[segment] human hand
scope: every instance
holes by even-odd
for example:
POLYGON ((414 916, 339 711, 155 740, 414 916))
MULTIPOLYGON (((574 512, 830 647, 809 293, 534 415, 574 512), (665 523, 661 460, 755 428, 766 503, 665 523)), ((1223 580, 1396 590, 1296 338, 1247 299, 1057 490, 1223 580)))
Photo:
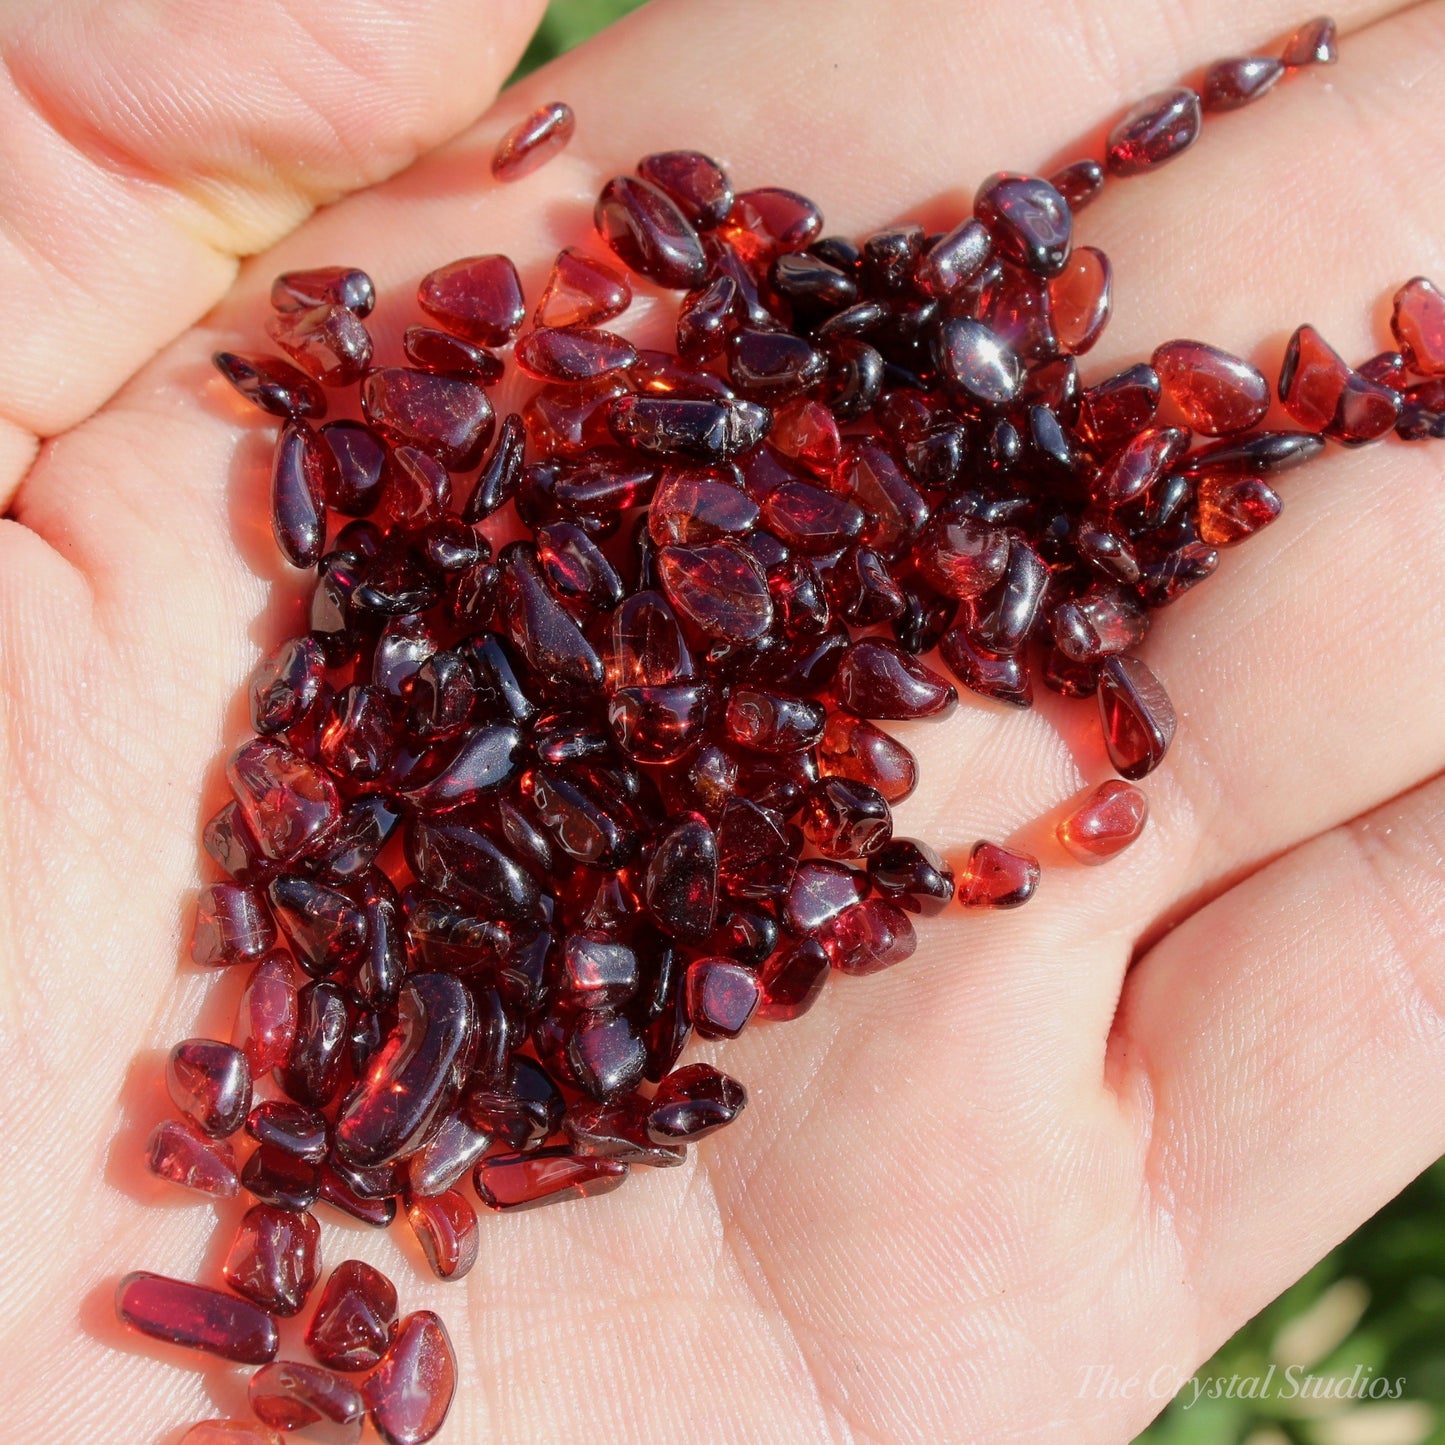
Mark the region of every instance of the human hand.
MULTIPOLYGON (((399 1282, 404 1308, 437 1308, 453 1333, 463 1381, 444 1439, 1120 1441, 1233 1329, 1444 1149, 1443 1064, 1445 682, 1431 661, 1445 633, 1435 542, 1445 517, 1438 452, 1389 442, 1284 478, 1285 515, 1158 621, 1145 651, 1182 715, 1142 841, 1107 869, 1082 871, 1051 849, 1039 895, 1022 913, 925 922, 914 959, 871 980, 835 979, 803 1021, 759 1026, 711 1055, 750 1087, 749 1111, 676 1170, 644 1174, 595 1204, 483 1219, 481 1258, 463 1286, 431 1281, 409 1241, 324 1218, 324 1256, 369 1258, 399 1282), (1139 1384, 1122 1395, 1084 1388, 1092 1364, 1139 1384)), ((271 433, 210 375, 213 349, 263 349, 264 290, 277 270, 338 260, 367 268, 384 298, 371 324, 383 354, 395 351, 416 276, 455 255, 501 249, 535 292, 558 247, 586 239, 599 184, 649 150, 692 145, 721 158, 739 184, 788 184, 816 198, 834 230, 856 234, 900 216, 952 222, 988 171, 1074 159, 1090 126, 1219 54, 1248 53, 1303 17, 1279 0, 1232 7, 1013 5, 656 4, 524 84, 454 141, 519 52, 536 6, 493 7, 488 35, 463 4, 381 8, 345 2, 288 17, 285 7, 15 8, 0 20, 9 69, 0 396, 0 475, 17 489, 0 537, 4 915, 0 1106, 7 1159, 0 1199, 12 1227, 0 1324, 12 1436, 97 1442, 172 1439, 193 1419, 245 1410, 239 1371, 179 1369, 114 1326, 110 1289, 133 1266, 212 1280, 240 1206, 207 1207, 150 1185, 139 1143, 167 1106, 157 1061, 180 1036, 226 1032, 241 979, 171 966, 197 867, 196 832, 220 800, 219 761, 242 727, 238 694, 258 651, 298 627, 300 586, 274 555, 261 505, 271 433), (491 146, 533 104, 560 96, 580 115, 573 147, 516 187, 485 177, 491 146), (230 253, 255 253, 230 290, 230 253)), ((1255 109, 1211 121, 1195 151, 1157 176, 1108 189, 1079 225, 1115 261, 1117 320, 1083 369, 1099 378, 1172 336, 1200 336, 1274 367, 1283 335, 1305 317, 1355 358, 1376 350, 1369 309, 1412 273, 1445 273, 1445 147, 1428 120, 1445 101, 1445 23, 1432 4, 1348 4, 1342 65, 1290 81, 1255 109)), ((1040 817, 1107 770, 1088 709, 1046 695, 1027 716, 968 697, 948 721, 899 729, 920 759, 922 787, 898 812, 898 830, 956 852, 977 837, 1043 839, 1040 817)))

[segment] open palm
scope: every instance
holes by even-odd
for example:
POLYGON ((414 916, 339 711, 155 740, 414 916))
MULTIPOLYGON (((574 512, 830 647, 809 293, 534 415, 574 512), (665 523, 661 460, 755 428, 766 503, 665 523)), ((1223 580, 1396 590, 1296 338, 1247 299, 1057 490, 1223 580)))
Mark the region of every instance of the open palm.
MULTIPOLYGON (((755 1027, 716 1056, 751 1089, 748 1113, 673 1171, 639 1171, 624 1191, 585 1205, 484 1219, 480 1261, 462 1286, 427 1278, 411 1240, 324 1216, 324 1256, 369 1258, 449 1323, 464 1376, 446 1440, 1123 1441, 1233 1329, 1445 1149, 1445 717, 1444 456, 1396 443, 1331 457, 1285 480, 1285 516, 1158 622, 1145 653, 1182 713, 1175 752, 1149 785, 1153 818, 1142 842, 1108 869, 1082 871, 1051 850, 1039 819, 1107 768, 1086 709, 1049 695, 1027 716, 968 697, 948 722, 907 728, 924 779, 897 828, 954 850, 983 835, 1040 846, 1045 883, 1022 913, 931 921, 912 960, 874 979, 836 978, 800 1023, 755 1027)), ((599 183, 650 150, 691 145, 720 157, 741 185, 788 184, 817 198, 834 229, 857 234, 897 217, 956 220, 981 176, 1003 165, 1037 171, 1086 151, 1081 137, 1127 102, 1222 54, 1247 54, 1301 19, 1292 0, 861 4, 661 0, 488 107, 539 8, 448 0, 142 0, 116 5, 10 0, 0 23, 0 494, 11 498, 0 532, 0 1157, 0 1365, 7 1438, 64 1442, 170 1442, 195 1418, 243 1411, 244 1372, 186 1363, 121 1335, 109 1312, 114 1277, 133 1266, 211 1280, 240 1206, 214 1209, 147 1180, 139 1144, 166 1106, 157 1062, 175 1038, 227 1030, 240 981, 176 964, 200 821, 221 801, 220 759, 244 729, 239 689, 259 651, 298 627, 301 585, 274 555, 261 505, 271 432, 208 371, 214 348, 263 349, 264 286, 276 270, 336 260, 365 267, 384 296, 372 323, 383 354, 395 351, 417 275, 463 253, 508 251, 534 294, 554 253, 586 237, 599 183), (580 132, 564 157, 512 188, 490 182, 485 157, 510 122, 554 96, 574 104, 580 132)), ((1115 260, 1117 321, 1085 369, 1098 377, 1173 336, 1200 336, 1274 366, 1284 333, 1306 318, 1358 360, 1377 348, 1380 299, 1411 274, 1445 269, 1445 4, 1344 0, 1342 65, 1295 79, 1253 110, 1214 121, 1193 153, 1155 178, 1110 189, 1080 225, 1115 260)))

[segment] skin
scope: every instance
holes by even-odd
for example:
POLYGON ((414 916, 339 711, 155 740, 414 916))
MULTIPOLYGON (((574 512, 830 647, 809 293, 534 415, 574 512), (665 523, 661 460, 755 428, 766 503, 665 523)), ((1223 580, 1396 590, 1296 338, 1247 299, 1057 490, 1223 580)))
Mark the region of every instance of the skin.
MULTIPOLYGON (((1171 758, 1147 783, 1152 821, 1137 847, 1098 871, 1069 864, 1049 834, 1063 800, 1109 775, 1091 709, 1045 698, 1026 716, 969 697, 947 722, 899 729, 920 757, 923 782, 897 826, 958 854, 980 835, 1037 848, 1045 880, 1028 909, 924 923, 915 958, 880 977, 833 980, 807 1018, 704 1050, 749 1085, 749 1110, 675 1171, 646 1172, 597 1203, 482 1220, 481 1260, 462 1286, 428 1280, 412 1240, 323 1217, 325 1259, 367 1258, 398 1280, 404 1309, 435 1307, 448 1321, 464 1377, 446 1440, 1125 1441, 1227 1335, 1445 1150, 1445 727, 1444 614, 1436 540, 1445 524, 1445 449, 1394 443, 1329 456, 1283 479, 1284 516, 1157 622, 1144 649, 1182 716, 1171 758)), ((1098 149, 1104 120, 1218 56, 1268 47, 1304 16, 1288 0, 859 4, 659 1, 490 105, 539 7, 442 1, 12 0, 0 9, 0 496, 0 1066, 0 1380, 11 1439, 174 1443, 194 1419, 244 1411, 244 1375, 137 1342, 113 1322, 114 1280, 136 1266, 214 1280, 240 1205, 209 1206, 145 1176, 139 1146, 167 1105, 158 1067, 172 1041, 228 1030, 241 982, 184 961, 200 824, 224 799, 220 761, 245 733, 243 683, 259 652, 299 627, 301 582, 274 554, 262 502, 272 429, 209 372, 212 350, 260 348, 268 278, 287 267, 342 260, 370 270, 385 298, 372 321, 381 351, 395 351, 417 276, 457 254, 510 252, 534 298, 558 246, 587 240, 591 196, 648 150, 694 145, 723 159, 738 182, 806 189, 845 234, 907 216, 950 224, 997 165, 1040 170, 1098 149), (580 116, 572 148, 515 187, 492 184, 485 163, 502 132, 536 103, 561 96, 580 116)), ((1214 120, 1193 153, 1156 176, 1111 188, 1078 225, 1115 263, 1117 318, 1084 369, 1097 379, 1173 336, 1201 336, 1275 371, 1287 332, 1307 318, 1355 360, 1380 349, 1391 291, 1413 273, 1445 273, 1444 141, 1445 5, 1343 2, 1341 65, 1293 77, 1251 111, 1214 120)), ((644 286, 628 331, 666 334, 644 286)))

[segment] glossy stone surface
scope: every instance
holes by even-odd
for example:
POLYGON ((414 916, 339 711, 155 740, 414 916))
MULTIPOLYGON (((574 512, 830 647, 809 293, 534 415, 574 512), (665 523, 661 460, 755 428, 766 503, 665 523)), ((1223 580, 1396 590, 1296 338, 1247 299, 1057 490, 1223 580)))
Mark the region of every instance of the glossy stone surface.
POLYGON ((1129 783, 1114 778, 1091 790, 1075 804, 1058 825, 1057 834, 1060 844, 1076 861, 1090 866, 1103 863, 1126 848, 1140 836, 1147 820, 1148 810, 1147 799, 1141 790, 1129 783))
POLYGON ((263 1367, 249 1380, 248 1399, 255 1414, 266 1424, 321 1445, 353 1445, 360 1439, 365 1419, 365 1404, 361 1392, 352 1383, 322 1367, 291 1361, 277 1361, 263 1367))
POLYGON ((733 1038, 739 1034, 752 1016, 759 1002, 759 990, 757 978, 753 971, 726 958, 703 957, 694 960, 688 967, 685 977, 686 1005, 688 1020, 699 1037, 707 1039, 733 1038))
POLYGON ((1197 488, 1195 524, 1200 540, 1212 547, 1234 546, 1268 525, 1278 517, 1282 508, 1281 497, 1260 477, 1226 474, 1202 477, 1197 488))
POLYGON ((380 1361, 396 1333, 397 1297, 393 1284, 375 1268, 358 1260, 345 1260, 328 1277, 306 1331, 306 1343, 315 1358, 332 1369, 354 1372, 368 1371, 380 1361))
POLYGON ((593 328, 576 326, 564 328, 538 328, 530 332, 519 341, 514 354, 518 366, 528 375, 540 380, 556 382, 583 382, 625 370, 635 364, 638 355, 631 343, 613 333, 593 328))
POLYGON ((600 1195, 619 1187, 627 1177, 628 1165, 618 1160, 578 1156, 563 1146, 550 1146, 522 1154, 499 1154, 487 1157, 477 1166, 474 1183, 481 1202, 490 1209, 511 1211, 600 1195))
POLYGON ((891 643, 874 639, 861 639, 851 644, 840 662, 833 686, 839 702, 854 713, 871 718, 900 720, 949 715, 957 703, 956 690, 939 675, 891 643))
POLYGON ((282 1437, 275 1431, 255 1421, 213 1419, 197 1423, 179 1440, 178 1445, 283 1445, 282 1437))
POLYGON ((312 1163, 319 1163, 326 1156, 329 1138, 329 1125, 324 1115, 309 1106, 284 1099, 274 1099, 258 1103, 246 1118, 246 1132, 259 1143, 271 1145, 275 1148, 312 1163))
POLYGON ((734 192, 728 177, 718 163, 700 152, 681 150, 655 153, 643 157, 637 164, 637 174, 666 193, 694 226, 701 230, 713 229, 726 219, 734 203, 734 192))
POLYGON ((471 379, 394 366, 378 368, 368 373, 361 385, 361 403, 366 420, 394 445, 411 446, 435 457, 448 471, 465 471, 478 464, 494 430, 494 415, 485 391, 471 379))
POLYGON ((411 975, 401 987, 397 1008, 397 1023, 361 1080, 343 1102, 335 1127, 335 1148, 341 1160, 358 1165, 382 1164, 403 1156, 419 1145, 450 1085, 453 1069, 473 1045, 474 1011, 469 994, 453 975, 424 973, 411 975))
POLYGON ((733 1122, 747 1105, 747 1094, 742 1084, 708 1064, 699 1063, 674 1071, 662 1080, 655 1091, 647 1117, 647 1136, 658 1143, 694 1142, 733 1122))
POLYGON ((1122 776, 1135 782, 1161 764, 1175 733, 1177 718, 1171 702, 1160 681, 1140 659, 1124 655, 1106 658, 1099 679, 1099 703, 1105 740, 1112 762, 1122 776))
POLYGON ((904 910, 929 917, 939 915, 955 895, 955 876, 953 870, 938 851, 926 842, 909 838, 895 838, 881 845, 868 859, 869 879, 878 893, 904 910))
POLYGON ((1050 283, 1048 290, 1048 310, 1059 352, 1077 357, 1090 350, 1100 337, 1112 313, 1113 268, 1105 254, 1096 248, 1085 246, 1074 251, 1065 265, 1050 283))
POLYGON ((964 908, 984 908, 1001 909, 1021 906, 1033 896, 1040 878, 1039 862, 1028 854, 984 840, 975 844, 958 876, 956 897, 964 908))
POLYGON ((233 1153, 229 1145, 209 1138, 188 1121, 166 1120, 157 1125, 148 1138, 144 1152, 148 1169, 158 1177, 186 1188, 218 1197, 231 1197, 239 1192, 240 1185, 233 1153))
POLYGON ((658 580, 670 605, 702 634, 727 643, 739 644, 754 641, 765 633, 772 622, 773 608, 767 577, 752 555, 734 542, 725 540, 693 547, 665 546, 657 551, 658 580))
POLYGON ((276 939, 275 924, 261 896, 254 888, 219 882, 202 889, 198 899, 190 947, 191 958, 199 964, 219 966, 257 961, 271 949, 276 939))
POLYGON ((293 1044, 281 1072, 281 1081, 292 1100, 320 1108, 332 1103, 341 1080, 350 1021, 346 995, 338 985, 325 980, 308 983, 297 993, 297 1013, 293 1044))
POLYGON ((594 223, 601 238, 627 266, 665 288, 686 289, 700 285, 706 279, 707 263, 696 229, 673 199, 655 185, 638 177, 616 176, 605 185, 594 208, 594 223))
POLYGON ((356 268, 343 266, 325 266, 316 268, 289 271, 276 276, 270 291, 270 303, 277 312, 304 310, 323 305, 336 305, 344 307, 360 318, 369 315, 375 304, 376 296, 374 283, 367 273, 356 268))
POLYGON ((246 824, 267 858, 283 862, 317 840, 339 821, 340 802, 334 781, 320 769, 279 739, 257 738, 240 749, 228 762, 227 773, 246 824))
POLYGON ((386 1445, 423 1445, 440 1431, 456 1389, 457 1363, 450 1339, 442 1320, 430 1311, 418 1311, 403 1320, 392 1342, 373 1374, 365 1381, 363 1392, 371 1421, 386 1445))
POLYGON ((822 215, 812 201, 796 192, 779 187, 761 187, 739 193, 722 227, 722 233, 728 243, 745 262, 755 265, 764 264, 781 253, 804 250, 822 231, 822 215))
POLYGON ((1338 60, 1337 29, 1335 22, 1329 16, 1321 16, 1306 22, 1296 29, 1286 41, 1281 54, 1281 61, 1287 67, 1296 68, 1312 64, 1333 64, 1338 60))
POLYGON ((152 1338, 246 1364, 265 1364, 275 1357, 279 1343, 274 1321, 254 1304, 221 1291, 143 1271, 127 1274, 117 1285, 115 1300, 117 1316, 126 1326, 152 1338))
POLYGON ((1185 86, 1152 94, 1129 109, 1110 131, 1106 143, 1106 164, 1110 174, 1122 177, 1144 173, 1179 156, 1198 139, 1202 123, 1200 99, 1197 93, 1185 86))
POLYGON ((217 369, 239 394, 264 412, 287 419, 316 418, 326 414, 326 402, 320 386, 297 367, 276 357, 219 352, 211 358, 217 369))
POLYGON ((413 1198, 407 1208, 407 1218, 433 1272, 442 1280, 462 1278, 476 1263, 479 1245, 479 1230, 475 1210, 460 1191, 453 1189, 429 1196, 413 1198))
POLYGON ((1072 216, 1067 202, 1051 184, 1043 179, 1014 173, 997 173, 983 182, 974 200, 975 216, 987 227, 1000 254, 1046 279, 1058 275, 1067 263, 1072 241, 1072 216))
POLYGON ((1206 436, 1223 436, 1245 431, 1261 422, 1270 405, 1270 389, 1266 378, 1255 368, 1239 358, 1201 341, 1174 340, 1157 347, 1151 360, 1165 395, 1179 408, 1191 429, 1206 436))
POLYGON ((166 1082, 172 1100, 205 1134, 217 1138, 227 1137, 240 1129, 250 1108, 251 1096, 251 1070, 245 1053, 235 1046, 214 1040, 197 1038, 185 1040, 173 1047, 167 1061, 166 1082))
POLYGON ((1219 61, 1209 67, 1200 86, 1201 107, 1207 113, 1234 110, 1251 103, 1268 92, 1286 72, 1283 62, 1270 57, 1250 56, 1219 61))
POLYGON ((987 407, 1002 407, 1016 399, 1023 382, 1023 366, 1017 353, 994 331, 980 321, 966 317, 956 317, 945 322, 936 334, 934 353, 935 364, 947 382, 964 398, 987 407))
POLYGON ((818 748, 818 767, 823 774, 853 779, 876 788, 890 804, 898 803, 911 794, 917 784, 917 764, 912 754, 904 745, 870 722, 847 711, 838 710, 828 716, 818 748))
POLYGON ((340 387, 354 384, 364 372, 372 356, 372 340, 366 327, 353 311, 342 305, 323 303, 314 307, 284 312, 267 319, 267 334, 311 377, 326 386, 340 387))
POLYGON ((228 1286, 273 1316, 290 1317, 300 1313, 317 1281, 321 1266, 319 1226, 314 1216, 259 1203, 251 1207, 243 1217, 221 1270, 228 1286))
POLYGON ((246 1053, 254 1077, 276 1067, 289 1057, 296 1033, 298 1004, 294 968, 285 953, 275 953, 261 960, 251 972, 239 1001, 233 1042, 246 1053))
POLYGON ((492 156, 490 166, 493 177, 502 182, 516 181, 538 169, 565 148, 575 131, 575 116, 570 106, 560 100, 545 103, 526 115, 504 134, 492 156))
POLYGON ((1445 294, 1425 277, 1416 276, 1395 293, 1391 321, 1392 331, 1408 366, 1413 372, 1426 377, 1445 376, 1445 294))

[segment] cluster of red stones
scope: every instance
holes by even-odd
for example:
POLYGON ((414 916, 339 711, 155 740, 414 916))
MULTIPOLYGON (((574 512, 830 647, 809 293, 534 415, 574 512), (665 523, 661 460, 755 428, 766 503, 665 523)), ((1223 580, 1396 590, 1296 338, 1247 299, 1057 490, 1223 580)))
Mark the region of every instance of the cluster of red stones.
MULTIPOLYGON (((670 1166, 745 1107, 744 1087, 709 1064, 677 1065, 689 1038, 733 1038, 754 1018, 793 1018, 810 1008, 829 973, 871 974, 913 953, 912 914, 1025 903, 1040 881, 1037 859, 985 839, 955 869, 926 842, 893 836, 892 808, 916 786, 915 758, 877 722, 948 715, 958 690, 1026 709, 1037 685, 1096 703, 1108 752, 1122 779, 1140 780, 1163 760, 1177 723, 1165 689, 1137 653, 1152 620, 1281 510, 1272 478, 1336 442, 1445 434, 1445 297, 1419 278, 1396 297, 1394 350, 1352 369, 1308 326, 1290 341, 1277 393, 1300 430, 1261 430, 1272 389, 1249 363, 1195 340, 1166 341, 1147 362, 1084 386, 1077 366, 1110 318, 1112 269, 1100 250, 1073 244, 1073 217, 1107 180, 1156 168, 1194 142, 1205 110, 1229 110, 1265 92, 1290 65, 1333 59, 1333 27, 1314 21, 1275 59, 1232 60, 1131 110, 1110 135, 1105 165, 1082 160, 1051 178, 996 174, 979 188, 973 214, 940 236, 905 222, 854 242, 828 235, 812 201, 777 187, 737 192, 719 165, 697 152, 656 153, 603 187, 594 221, 609 260, 573 247, 558 255, 529 328, 520 277, 504 255, 467 257, 424 276, 401 364, 376 364, 365 320, 376 298, 365 273, 335 267, 279 277, 268 331, 288 358, 219 354, 217 366, 242 394, 282 421, 270 491, 275 537, 290 563, 317 571, 308 629, 263 660, 250 686, 253 737, 229 761, 232 797, 205 829, 205 849, 226 878, 202 891, 191 950, 198 963, 249 969, 233 1041, 187 1039, 172 1052, 168 1084, 180 1113, 151 1136, 150 1168, 193 1190, 254 1197, 223 1269, 229 1293, 140 1273, 120 1285, 120 1316, 143 1332, 254 1365, 255 1425, 208 1421, 189 1440, 264 1440, 273 1426, 354 1441, 367 1414, 391 1445, 414 1445, 436 1433, 454 1388, 455 1365, 442 1323, 423 1311, 397 1324, 394 1287, 355 1260, 333 1271, 305 1334, 317 1363, 277 1362, 276 1318, 299 1314, 320 1275, 317 1201, 379 1226, 403 1210, 437 1276, 460 1278, 477 1259, 477 1214, 609 1192, 637 1165, 670 1166), (607 326, 631 304, 630 272, 681 293, 674 352, 645 351, 607 326), (507 348, 538 389, 498 426, 489 397, 507 348), (256 1146, 239 1169, 228 1139, 244 1132, 256 1146), (317 423, 349 391, 353 415, 317 423)), ((1101 863, 1139 836, 1147 811, 1139 788, 1117 778, 1091 791, 1058 827, 1059 843, 1080 862, 1101 863)), ((553 104, 505 140, 493 171, 514 179, 567 143, 572 113, 553 104)))

